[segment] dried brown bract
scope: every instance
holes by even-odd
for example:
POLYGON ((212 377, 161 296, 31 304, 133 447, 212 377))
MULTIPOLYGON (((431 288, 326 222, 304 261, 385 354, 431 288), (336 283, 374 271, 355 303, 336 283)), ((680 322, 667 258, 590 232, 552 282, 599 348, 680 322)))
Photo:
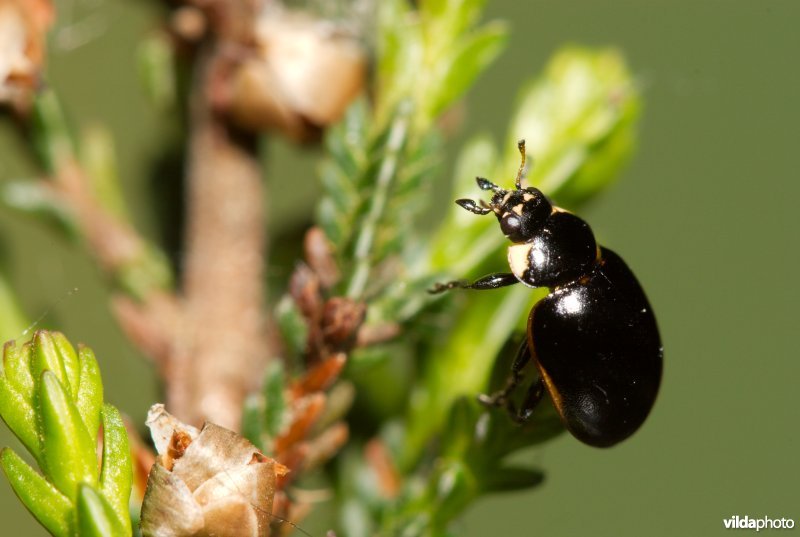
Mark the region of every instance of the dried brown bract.
POLYGON ((329 289, 341 280, 341 273, 335 259, 333 247, 323 231, 317 227, 313 227, 305 234, 304 245, 304 254, 309 266, 319 280, 321 286, 325 289, 329 289))
POLYGON ((296 141, 308 141, 318 137, 321 129, 341 118, 350 102, 361 92, 366 80, 367 55, 358 38, 345 30, 327 21, 315 19, 305 14, 290 13, 279 10, 267 10, 260 19, 256 31, 257 50, 253 56, 241 64, 233 80, 228 110, 231 118, 241 127, 257 131, 277 129, 296 141))
POLYGON ((207 536, 224 537, 266 537, 270 535, 270 524, 277 479, 288 472, 286 467, 263 455, 255 446, 235 432, 208 423, 200 430, 182 423, 165 411, 163 405, 154 405, 149 413, 148 422, 159 457, 150 472, 141 515, 142 534, 146 537, 198 537, 207 536))
MULTIPOLYGON (((326 292, 339 280, 339 269, 334 259, 330 245, 319 228, 312 228, 306 235, 304 247, 308 264, 300 263, 295 270, 290 281, 289 292, 298 310, 305 319, 308 330, 306 362, 312 366, 332 358, 340 360, 335 356, 342 353, 346 355, 356 344, 359 331, 366 317, 366 304, 343 296, 326 297, 326 292)), ((334 367, 334 362, 328 365, 329 369, 334 367)), ((318 374, 312 371, 311 375, 318 374)))

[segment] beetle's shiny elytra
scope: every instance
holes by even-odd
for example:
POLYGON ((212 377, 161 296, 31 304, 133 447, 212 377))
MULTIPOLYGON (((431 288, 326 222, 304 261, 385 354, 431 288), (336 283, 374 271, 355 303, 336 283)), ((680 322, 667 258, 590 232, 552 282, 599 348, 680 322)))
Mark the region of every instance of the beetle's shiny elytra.
POLYGON ((477 178, 478 187, 494 193, 490 203, 462 199, 455 202, 465 209, 479 215, 494 213, 504 234, 513 243, 508 249, 509 273, 493 273, 470 283, 458 281, 437 285, 430 291, 436 293, 455 288, 486 290, 521 283, 530 287, 547 287, 551 292, 532 308, 529 318, 527 335, 514 362, 506 389, 480 398, 485 404, 507 407, 516 419, 525 421, 546 389, 570 434, 584 443, 599 447, 611 446, 627 438, 641 426, 654 404, 662 374, 663 350, 654 315, 641 286, 623 260, 612 251, 598 245, 588 224, 580 218, 555 206, 537 189, 520 187, 526 158, 524 141, 519 141, 521 163, 513 190, 506 190, 483 178, 477 178), (535 365, 540 377, 528 390, 523 408, 515 410, 509 401, 522 379, 522 370, 530 361, 535 365))

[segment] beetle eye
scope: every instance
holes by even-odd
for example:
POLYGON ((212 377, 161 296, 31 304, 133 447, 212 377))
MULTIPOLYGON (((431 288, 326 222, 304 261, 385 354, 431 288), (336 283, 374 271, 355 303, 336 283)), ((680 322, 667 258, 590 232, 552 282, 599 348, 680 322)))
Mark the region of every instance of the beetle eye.
POLYGON ((521 226, 521 222, 519 218, 516 214, 510 214, 503 217, 500 222, 501 229, 504 234, 509 237, 516 235, 519 231, 521 226))

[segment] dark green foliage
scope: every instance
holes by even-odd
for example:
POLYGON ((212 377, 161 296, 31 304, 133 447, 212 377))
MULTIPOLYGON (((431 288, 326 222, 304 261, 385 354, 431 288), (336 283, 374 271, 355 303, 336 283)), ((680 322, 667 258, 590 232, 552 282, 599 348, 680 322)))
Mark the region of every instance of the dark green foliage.
POLYGON ((261 393, 251 395, 245 404, 242 426, 242 435, 265 452, 270 452, 273 440, 282 432, 286 422, 286 414, 288 407, 286 399, 285 390, 287 379, 281 359, 271 360, 265 375, 261 393))

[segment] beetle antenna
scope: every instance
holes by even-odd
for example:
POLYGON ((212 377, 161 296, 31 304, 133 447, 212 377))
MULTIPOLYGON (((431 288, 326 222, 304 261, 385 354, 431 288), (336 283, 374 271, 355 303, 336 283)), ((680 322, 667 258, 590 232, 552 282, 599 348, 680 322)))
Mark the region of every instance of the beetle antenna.
POLYGON ((457 204, 466 210, 478 215, 484 215, 492 212, 492 209, 478 205, 474 200, 468 199, 459 199, 455 201, 457 204))
POLYGON ((481 190, 491 190, 495 192, 505 192, 505 190, 501 188, 497 185, 485 178, 481 177, 476 177, 476 181, 478 185, 481 190))
POLYGON ((515 183, 515 188, 520 191, 521 188, 521 183, 523 175, 525 168, 526 161, 525 140, 521 138, 517 143, 519 153, 521 159, 520 164, 516 178, 515 183))

